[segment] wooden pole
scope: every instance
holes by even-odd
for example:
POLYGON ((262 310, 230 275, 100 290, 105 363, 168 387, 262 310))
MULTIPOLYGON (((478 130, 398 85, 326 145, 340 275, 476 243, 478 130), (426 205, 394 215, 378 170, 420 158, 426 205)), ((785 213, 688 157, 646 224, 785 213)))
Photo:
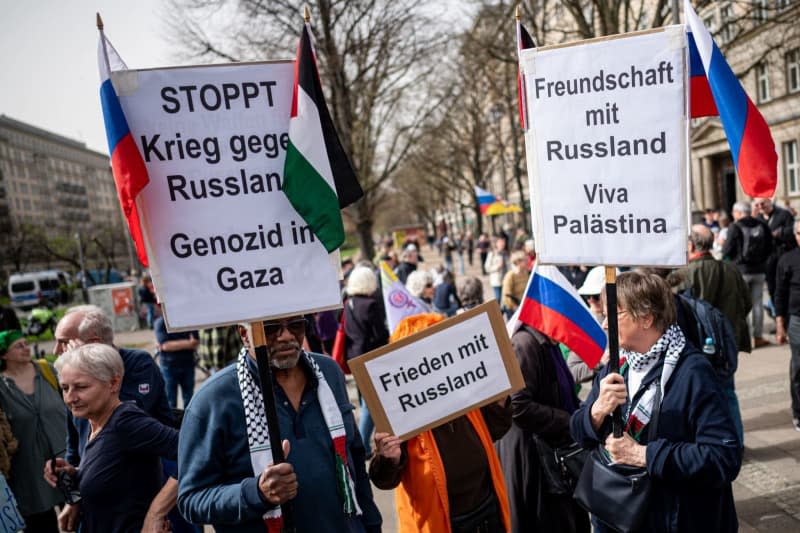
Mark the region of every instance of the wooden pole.
MULTIPOLYGON (((276 465, 287 461, 282 448, 282 442, 276 406, 272 375, 263 323, 263 322, 250 322, 252 339, 255 352, 260 382, 260 386, 266 417, 273 462, 276 465)), ((288 501, 281 505, 283 528, 283 533, 295 533, 295 528, 292 503, 288 501)))
MULTIPOLYGON (((619 349, 618 326, 617 301, 616 286, 616 268, 607 266, 605 268, 607 321, 608 329, 609 363, 609 371, 619 373, 619 349)), ((612 425, 614 437, 618 438, 622 436, 623 426, 621 408, 618 406, 612 414, 612 425)))

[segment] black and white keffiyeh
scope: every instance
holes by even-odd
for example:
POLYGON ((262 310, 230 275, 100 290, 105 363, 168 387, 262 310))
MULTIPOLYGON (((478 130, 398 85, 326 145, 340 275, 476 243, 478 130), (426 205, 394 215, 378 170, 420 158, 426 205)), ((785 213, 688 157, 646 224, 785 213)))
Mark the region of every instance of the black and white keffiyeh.
MULTIPOLYGON (((301 356, 310 367, 318 381, 317 395, 323 415, 331 436, 332 444, 332 459, 335 463, 338 484, 337 491, 343 503, 343 512, 349 516, 362 514, 355 493, 355 485, 347 464, 346 441, 346 432, 341 412, 331 389, 318 365, 309 354, 302 352, 301 356)), ((272 454, 263 399, 259 385, 247 365, 248 350, 242 347, 237 364, 237 374, 244 407, 251 461, 255 476, 260 475, 268 465, 272 463, 272 454)), ((279 532, 282 525, 280 506, 262 516, 269 532, 279 532)))
MULTIPOLYGON (((626 430, 638 441, 641 435, 642 430, 649 422, 654 405, 656 391, 655 387, 660 385, 662 402, 667 384, 680 358, 681 353, 686 345, 686 340, 682 331, 677 325, 673 323, 646 353, 641 353, 620 349, 620 359, 624 358, 627 365, 632 369, 638 372, 645 372, 654 366, 659 358, 664 356, 664 360, 660 378, 650 383, 647 390, 643 392, 635 406, 631 405, 627 414, 626 430)), ((630 391, 632 397, 637 391, 630 391)))

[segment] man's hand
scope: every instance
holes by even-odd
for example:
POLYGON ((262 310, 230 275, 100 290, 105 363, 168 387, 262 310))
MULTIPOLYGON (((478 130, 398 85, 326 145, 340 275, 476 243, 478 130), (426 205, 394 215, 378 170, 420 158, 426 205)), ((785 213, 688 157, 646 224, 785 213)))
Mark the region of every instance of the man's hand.
MULTIPOLYGON (((287 462, 276 465, 269 465, 260 476, 258 484, 260 490, 266 500, 272 504, 277 506, 293 498, 297 495, 298 485, 297 479, 293 467, 290 463, 287 462)), ((290 449, 290 445, 288 440, 283 440, 284 457, 288 457, 290 449)))
POLYGON ((384 433, 376 432, 374 436, 374 445, 376 450, 376 454, 380 456, 391 460, 393 464, 397 465, 400 461, 401 455, 401 440, 397 437, 388 433, 384 433))
POLYGON ((615 438, 612 434, 608 436, 605 442, 606 449, 611 456, 612 460, 616 463, 640 467, 646 467, 646 446, 638 444, 628 433, 624 433, 621 438, 615 438))
POLYGON ((70 532, 76 531, 77 528, 80 506, 79 504, 66 504, 59 514, 58 519, 59 528, 63 531, 70 532))

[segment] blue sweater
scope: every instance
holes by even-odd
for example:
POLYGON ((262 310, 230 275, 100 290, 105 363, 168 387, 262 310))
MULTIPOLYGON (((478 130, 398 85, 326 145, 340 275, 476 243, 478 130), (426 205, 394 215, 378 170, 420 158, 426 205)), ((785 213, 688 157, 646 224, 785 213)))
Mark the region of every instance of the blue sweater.
MULTIPOLYGON (((244 411, 235 365, 230 365, 210 378, 196 394, 185 413, 179 438, 179 487, 178 504, 181 514, 193 523, 212 524, 218 533, 233 532, 264 533, 265 529, 261 516, 272 507, 260 494, 250 460, 244 411)), ((298 533, 353 532, 380 531, 381 516, 374 503, 365 465, 364 447, 354 422, 353 408, 348 399, 343 375, 331 357, 312 354, 331 388, 341 410, 345 424, 349 466, 356 486, 356 493, 363 516, 348 519, 343 513, 337 490, 332 442, 317 399, 316 380, 301 357, 300 362, 310 379, 296 413, 279 385, 275 384, 276 400, 281 436, 291 442, 291 450, 287 459, 293 466, 299 483, 298 494, 293 501, 296 524, 298 533)), ((256 363, 248 358, 249 368, 258 381, 256 363)))
MULTIPOLYGON (((656 532, 669 531, 692 532, 733 532, 739 530, 731 484, 738 474, 741 465, 735 428, 723 394, 711 365, 703 355, 691 346, 687 346, 669 381, 662 401, 656 439, 646 444, 646 458, 647 470, 653 482, 647 519, 641 531, 656 532)), ((570 425, 573 438, 587 448, 595 447, 611 433, 610 417, 606 419, 598 434, 592 428, 590 414, 591 407, 598 397, 599 383, 608 373, 608 366, 596 377, 591 393, 579 409, 572 416, 570 425)), ((663 358, 648 373, 642 381, 644 387, 660 376, 663 364, 663 358)))

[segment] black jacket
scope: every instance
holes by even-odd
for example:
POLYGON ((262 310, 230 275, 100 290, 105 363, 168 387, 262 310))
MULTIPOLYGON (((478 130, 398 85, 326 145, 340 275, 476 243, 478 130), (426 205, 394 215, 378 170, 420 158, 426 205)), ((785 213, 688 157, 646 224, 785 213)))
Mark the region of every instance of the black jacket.
POLYGON ((727 258, 738 266, 742 274, 753 274, 766 273, 766 262, 772 252, 773 247, 771 235, 768 224, 759 218, 755 218, 747 215, 729 226, 727 238, 722 251, 723 256, 727 258), (742 255, 744 243, 744 237, 740 226, 752 228, 758 225, 762 225, 770 241, 769 251, 765 254, 762 260, 757 263, 747 264, 742 261, 742 255))
MULTIPOLYGON (((738 474, 741 464, 738 439, 725 398, 712 367, 703 354, 687 344, 667 385, 661 405, 656 438, 646 444, 646 457, 647 469, 653 483, 650 496, 650 505, 645 524, 641 530, 651 532, 734 532, 739 528, 732 491, 732 482, 738 474)), ((590 411, 599 394, 599 383, 608 373, 607 366, 597 376, 591 393, 583 404, 572 416, 570 425, 573 437, 586 448, 594 448, 612 432, 609 417, 597 433, 592 428, 590 411)), ((662 375, 663 357, 648 373, 642 381, 642 386, 647 386, 662 375)))
POLYGON ((346 351, 347 359, 356 357, 387 344, 389 339, 389 334, 386 324, 385 310, 381 302, 376 298, 368 296, 352 296, 347 299, 344 308, 345 315, 346 351))

